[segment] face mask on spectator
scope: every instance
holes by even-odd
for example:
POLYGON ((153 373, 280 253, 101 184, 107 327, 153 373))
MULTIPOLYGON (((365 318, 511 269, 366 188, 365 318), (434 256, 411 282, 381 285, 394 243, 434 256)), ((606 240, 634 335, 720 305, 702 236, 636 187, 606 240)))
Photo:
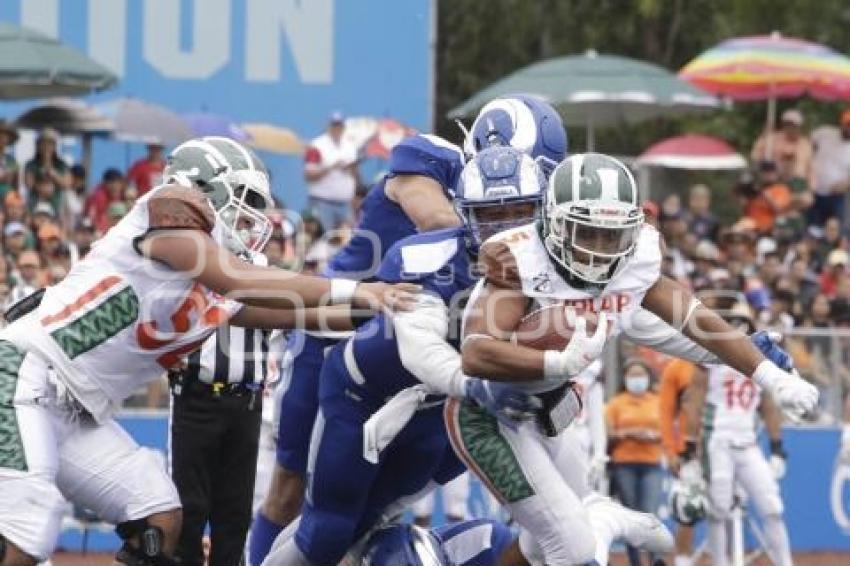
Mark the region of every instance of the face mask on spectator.
POLYGON ((649 374, 634 374, 626 376, 625 381, 626 390, 633 394, 639 395, 644 393, 649 389, 649 374))

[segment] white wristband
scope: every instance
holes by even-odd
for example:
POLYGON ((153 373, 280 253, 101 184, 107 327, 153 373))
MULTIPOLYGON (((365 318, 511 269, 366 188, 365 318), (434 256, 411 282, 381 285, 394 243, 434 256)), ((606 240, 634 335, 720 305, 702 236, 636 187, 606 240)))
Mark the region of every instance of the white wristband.
POLYGON ((459 374, 450 378, 447 384, 447 389, 446 394, 452 397, 461 398, 465 397, 467 383, 470 379, 470 377, 460 373, 459 374))
POLYGON ((357 286, 360 282, 351 280, 338 278, 330 279, 330 300, 332 305, 343 304, 348 304, 352 301, 357 286))
POLYGON ((564 375, 565 371, 562 361, 562 352, 555 350, 546 350, 544 353, 544 379, 557 379, 567 377, 564 375))
POLYGON ((771 390, 777 379, 777 375, 776 371, 783 371, 771 361, 766 359, 757 366, 752 376, 753 381, 763 388, 769 390, 771 390))

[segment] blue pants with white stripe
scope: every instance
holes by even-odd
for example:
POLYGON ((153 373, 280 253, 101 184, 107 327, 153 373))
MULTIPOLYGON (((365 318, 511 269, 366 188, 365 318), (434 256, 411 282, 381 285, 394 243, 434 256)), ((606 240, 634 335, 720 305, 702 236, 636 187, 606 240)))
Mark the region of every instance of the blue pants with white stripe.
POLYGON ((377 522, 386 508, 398 500, 422 491, 433 478, 444 483, 463 472, 464 468, 452 451, 444 426, 441 405, 419 411, 381 455, 377 464, 372 464, 363 458, 363 425, 380 406, 382 401, 370 400, 352 379, 344 364, 342 343, 333 348, 326 359, 322 371, 319 390, 320 408, 311 445, 308 469, 308 491, 295 541, 300 551, 315 565, 337 565, 351 546, 377 522))
POLYGON ((277 463, 287 470, 304 476, 306 472, 310 440, 319 404, 319 380, 326 350, 336 344, 339 340, 315 337, 302 332, 296 331, 291 334, 287 342, 286 348, 295 354, 281 384, 285 391, 281 397, 279 416, 277 442, 277 463))

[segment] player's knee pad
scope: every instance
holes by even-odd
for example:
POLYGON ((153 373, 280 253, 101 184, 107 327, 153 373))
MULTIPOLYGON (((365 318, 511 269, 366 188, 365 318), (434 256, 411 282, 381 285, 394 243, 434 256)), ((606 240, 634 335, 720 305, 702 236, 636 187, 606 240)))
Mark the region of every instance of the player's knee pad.
POLYGON ((165 462, 160 452, 146 447, 139 447, 128 460, 125 465, 127 480, 132 482, 131 493, 129 501, 116 501, 116 512, 124 515, 117 518, 116 522, 127 518, 131 519, 149 516, 156 513, 167 512, 181 507, 179 495, 173 482, 169 476, 165 462))
POLYGON ((140 519, 121 523, 116 528, 117 535, 125 541, 115 558, 116 562, 131 566, 177 566, 177 561, 163 554, 163 548, 165 537, 162 529, 154 525, 150 525, 146 519, 140 519), (138 546, 133 545, 128 540, 134 537, 138 537, 138 546))
POLYGON ((763 518, 774 517, 781 518, 784 512, 784 506, 781 497, 778 492, 774 493, 766 493, 757 497, 754 502, 758 511, 763 518))
POLYGON ((0 477, 0 507, 3 511, 0 515, 0 529, 7 548, 14 546, 23 553, 40 561, 47 560, 54 550, 56 542, 59 536, 66 503, 56 486, 48 479, 38 474, 26 473, 13 476, 17 481, 6 481, 6 476, 0 477))
POLYGON ((732 482, 730 477, 730 481, 717 481, 709 485, 709 510, 708 514, 710 518, 720 521, 727 520, 730 515, 734 501, 732 482))

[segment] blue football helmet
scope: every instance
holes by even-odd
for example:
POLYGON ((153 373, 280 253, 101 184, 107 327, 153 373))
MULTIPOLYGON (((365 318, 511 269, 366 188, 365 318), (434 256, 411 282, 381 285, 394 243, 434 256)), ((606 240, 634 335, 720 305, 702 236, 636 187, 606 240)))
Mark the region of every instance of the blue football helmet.
POLYGON ((472 156, 484 149, 493 145, 509 145, 529 155, 539 162, 546 176, 566 157, 568 150, 568 139, 560 116, 550 104, 535 96, 527 94, 515 94, 492 100, 482 108, 468 133, 464 146, 467 155, 472 156))
POLYGON ((455 205, 469 232, 473 243, 477 246, 496 233, 532 222, 539 217, 542 209, 542 201, 546 188, 545 176, 536 162, 528 155, 512 147, 497 145, 479 151, 464 168, 456 188, 455 205))
POLYGON ((418 526, 405 524, 390 526, 379 530, 371 536, 363 553, 362 566, 451 566, 442 549, 439 541, 428 531, 418 526))

